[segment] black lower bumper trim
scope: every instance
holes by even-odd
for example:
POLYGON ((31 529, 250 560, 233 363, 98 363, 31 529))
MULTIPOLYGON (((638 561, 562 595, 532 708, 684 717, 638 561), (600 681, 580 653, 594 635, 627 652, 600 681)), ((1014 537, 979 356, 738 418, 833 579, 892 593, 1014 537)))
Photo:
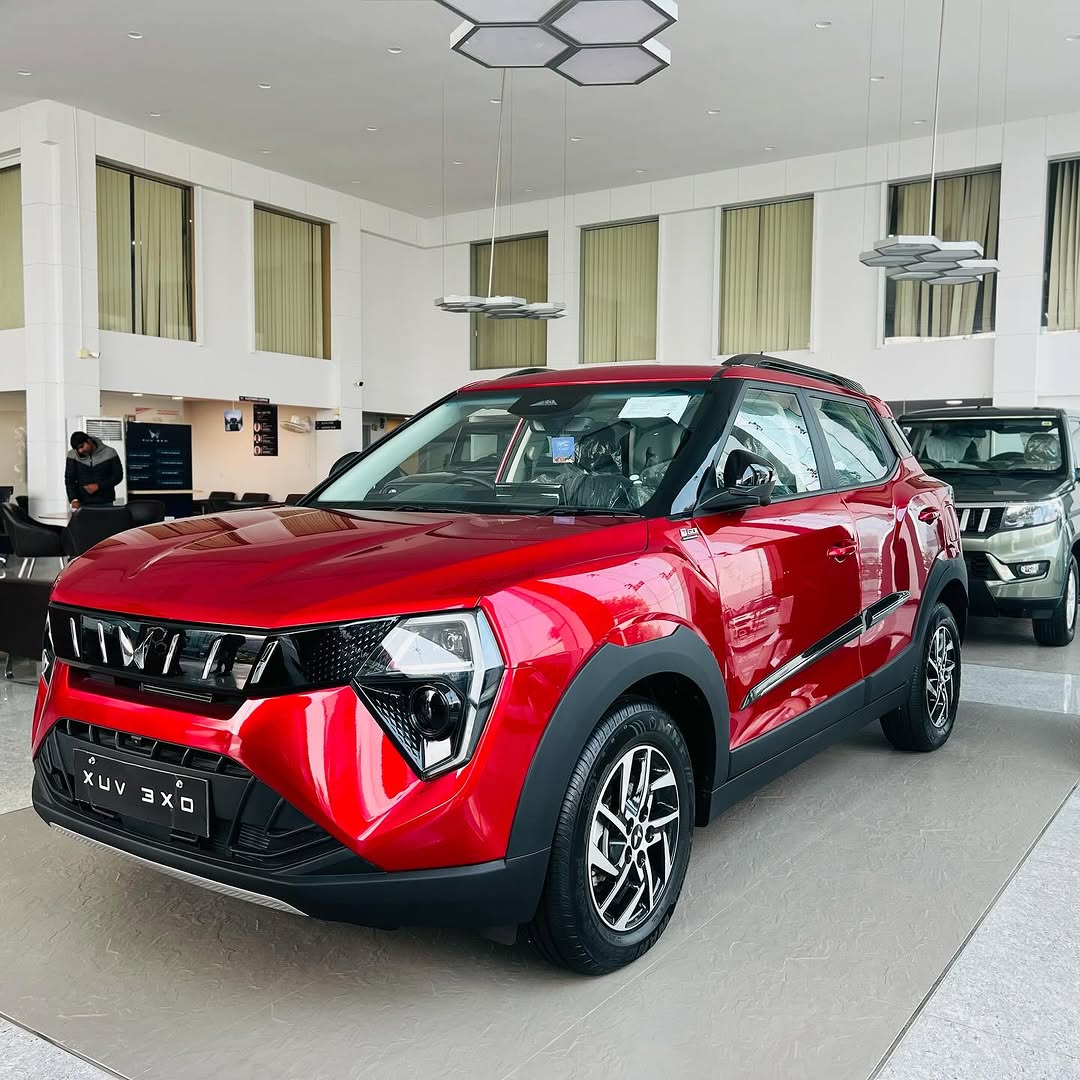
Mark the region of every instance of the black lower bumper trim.
POLYGON ((996 616, 1029 619, 1049 618, 1054 614, 1060 603, 1060 597, 1040 598, 1011 598, 995 597, 983 581, 973 578, 970 582, 970 613, 975 616, 990 617, 996 616))
POLYGON ((275 899, 304 914, 323 919, 386 929, 402 926, 485 927, 508 926, 528 922, 536 912, 547 869, 548 850, 515 858, 468 866, 404 872, 308 877, 226 868, 161 847, 87 819, 54 801, 38 776, 33 787, 33 806, 44 821, 146 861, 241 891, 275 899))

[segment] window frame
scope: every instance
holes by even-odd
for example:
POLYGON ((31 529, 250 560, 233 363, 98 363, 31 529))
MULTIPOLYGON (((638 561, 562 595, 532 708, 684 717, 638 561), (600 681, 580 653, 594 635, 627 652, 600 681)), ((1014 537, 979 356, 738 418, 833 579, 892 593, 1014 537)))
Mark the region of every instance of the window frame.
POLYGON ((331 297, 331 227, 329 222, 259 202, 254 202, 252 217, 251 279, 253 288, 251 313, 252 319, 252 333, 254 351, 280 355, 298 355, 254 347, 258 331, 256 306, 257 291, 254 287, 257 270, 256 235, 254 212, 261 211, 301 222, 308 225, 317 226, 321 231, 322 322, 323 344, 322 355, 303 358, 329 360, 332 356, 331 328, 332 324, 331 297))
MULTIPOLYGON (((508 368, 504 365, 500 367, 478 367, 478 335, 476 329, 479 320, 486 317, 477 312, 470 312, 470 371, 476 372, 509 371, 517 371, 527 367, 541 366, 539 361, 536 365, 528 363, 508 368)), ((551 239, 549 230, 539 230, 533 232, 496 237, 495 242, 496 252, 500 244, 544 238, 547 245, 546 259, 549 284, 545 292, 546 298, 550 300, 550 280, 551 268, 550 259, 551 239)), ((471 294, 475 296, 487 295, 486 282, 480 290, 474 276, 477 248, 491 249, 493 243, 489 240, 472 241, 469 246, 469 266, 471 294)), ((549 324, 547 320, 527 320, 533 325, 543 326, 544 344, 542 366, 549 367, 549 324)), ((518 325, 516 321, 509 325, 518 325)))
MULTIPOLYGON (((198 340, 198 331, 196 297, 196 250, 195 189, 192 184, 102 157, 96 157, 95 162, 95 180, 97 168, 105 168, 127 176, 129 181, 128 196, 129 224, 131 236, 135 237, 135 179, 141 179, 177 188, 183 193, 182 234, 190 320, 190 336, 186 338, 166 338, 161 340, 188 341, 195 344, 198 340)), ((136 337, 156 337, 136 330, 135 282, 136 276, 136 254, 133 242, 131 256, 131 331, 107 331, 105 332, 126 333, 136 337)), ((100 314, 95 318, 100 324, 100 314)), ((95 231, 95 244, 98 237, 95 231)))
POLYGON ((825 453, 830 481, 828 491, 837 493, 883 487, 895 478, 901 459, 879 416, 865 401, 845 395, 804 389, 804 393, 809 401, 813 424, 825 453), (814 400, 831 400, 855 408, 861 408, 870 416, 872 425, 879 435, 880 445, 889 459, 887 470, 881 478, 852 484, 843 484, 839 482, 837 468, 823 427, 820 422, 814 402, 814 400))
MULTIPOLYGON (((1050 285, 1052 247, 1054 222, 1054 204, 1055 168, 1075 162, 1080 173, 1080 155, 1068 155, 1047 160, 1046 183, 1046 226, 1044 240, 1040 326, 1043 333, 1059 334, 1080 332, 1080 326, 1072 328, 1052 329, 1049 325, 1050 285)), ((1080 212, 1080 195, 1078 195, 1078 212, 1080 212)))
MULTIPOLYGON (((881 340, 883 344, 967 339, 992 337, 997 333, 998 310, 997 273, 984 276, 983 283, 992 289, 990 312, 991 326, 987 329, 959 335, 935 336, 889 334, 890 313, 889 308, 890 285, 893 290, 893 323, 895 328, 895 290, 897 283, 885 275, 881 296, 881 340)), ((937 173, 934 179, 935 217, 939 203, 937 185, 949 180, 978 175, 993 174, 998 175, 998 248, 1001 240, 1001 184, 1002 168, 1000 164, 937 173)), ((896 224, 898 208, 894 195, 901 187, 917 184, 929 183, 932 178, 928 175, 891 180, 885 185, 885 235, 897 235, 896 224)), ((934 288, 947 288, 951 286, 930 286, 932 297, 934 288)), ((908 284, 921 285, 925 282, 913 282, 908 284)))

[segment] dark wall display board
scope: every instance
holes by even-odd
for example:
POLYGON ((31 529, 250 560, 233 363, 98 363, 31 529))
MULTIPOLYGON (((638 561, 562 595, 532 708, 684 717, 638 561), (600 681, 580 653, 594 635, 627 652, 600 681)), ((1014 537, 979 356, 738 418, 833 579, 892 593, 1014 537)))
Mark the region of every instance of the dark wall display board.
POLYGON ((255 456, 268 457, 278 457, 278 409, 277 405, 261 404, 254 404, 253 409, 253 444, 255 456))
POLYGON ((131 422, 126 427, 126 476, 129 501, 145 498, 163 501, 170 516, 189 516, 192 512, 192 449, 191 426, 181 424, 163 424, 131 422))

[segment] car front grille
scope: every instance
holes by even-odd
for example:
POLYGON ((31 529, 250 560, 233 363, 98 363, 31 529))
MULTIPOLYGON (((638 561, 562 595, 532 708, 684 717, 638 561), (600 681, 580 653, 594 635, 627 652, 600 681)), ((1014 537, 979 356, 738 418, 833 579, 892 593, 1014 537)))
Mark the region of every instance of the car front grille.
POLYGON ((44 741, 35 763, 38 774, 55 800, 89 821, 107 825, 139 839, 149 841, 183 853, 199 852, 205 858, 227 865, 273 871, 293 870, 314 860, 333 862, 333 872, 372 872, 376 870, 311 821, 238 762, 226 756, 63 718, 57 722, 44 741), (74 793, 74 750, 99 750, 125 760, 204 778, 210 787, 210 837, 198 837, 78 802, 74 793), (336 854, 343 857, 348 869, 342 867, 342 859, 325 859, 336 854))
POLYGON ((972 579, 995 581, 1001 580, 995 571, 989 557, 983 552, 965 553, 965 561, 967 565, 969 575, 972 579))
POLYGON ((990 507, 962 506, 957 508, 962 535, 977 536, 984 536, 994 533, 1000 529, 1004 513, 1004 507, 990 507))

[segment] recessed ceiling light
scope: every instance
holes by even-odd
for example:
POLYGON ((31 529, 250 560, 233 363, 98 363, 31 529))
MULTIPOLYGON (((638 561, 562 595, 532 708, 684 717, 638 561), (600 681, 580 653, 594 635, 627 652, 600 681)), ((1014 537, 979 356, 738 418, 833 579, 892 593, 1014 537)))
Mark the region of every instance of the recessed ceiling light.
POLYGON ((776 150, 776 145, 765 145, 763 148, 764 151, 770 152, 776 150))
POLYGON ((379 131, 379 128, 374 126, 367 126, 366 131, 370 133, 375 133, 379 131))
POLYGON ((575 143, 579 143, 582 141, 582 137, 578 137, 570 137, 570 142, 575 143))
POLYGON ((916 119, 912 121, 914 125, 923 125, 927 122, 923 119, 916 119))
POLYGON ((139 40, 143 39, 144 34, 137 32, 128 32, 127 36, 133 40, 139 40))
POLYGON ((463 165, 463 161, 459 160, 453 160, 451 165, 458 166, 459 166, 463 165))
POLYGON ((392 46, 387 48, 388 54, 395 55, 400 55, 403 51, 402 47, 398 46, 392 46))
POLYGON ((720 109, 707 109, 707 115, 712 116, 716 116, 722 114, 720 109))
POLYGON ((634 170, 635 174, 641 175, 645 173, 646 169, 638 168, 634 170))
POLYGON ((496 105, 502 104, 502 98, 491 98, 490 101, 491 104, 496 105))
POLYGON ((260 153, 265 155, 269 155, 272 151, 269 149, 260 149, 260 153))
POLYGON ((827 20, 823 20, 815 23, 814 25, 816 29, 822 30, 826 30, 832 27, 832 22, 827 20))
POLYGON ((26 77, 30 77, 33 73, 27 70, 19 70, 15 73, 19 76, 26 77))
POLYGON ((150 118, 160 118, 161 114, 162 113, 155 111, 149 113, 150 118))
POLYGON ((1070 43, 1080 41, 1080 34, 1070 34, 1065 37, 1065 41, 1070 43))
POLYGON ((531 188, 526 188, 524 193, 533 193, 535 189, 531 188))
POLYGON ((259 82, 257 85, 259 89, 264 90, 268 90, 272 88, 272 84, 268 82, 259 82))
POLYGON ((879 75, 873 75, 870 77, 870 81, 875 83, 879 83, 885 81, 886 75, 877 74, 879 75))

